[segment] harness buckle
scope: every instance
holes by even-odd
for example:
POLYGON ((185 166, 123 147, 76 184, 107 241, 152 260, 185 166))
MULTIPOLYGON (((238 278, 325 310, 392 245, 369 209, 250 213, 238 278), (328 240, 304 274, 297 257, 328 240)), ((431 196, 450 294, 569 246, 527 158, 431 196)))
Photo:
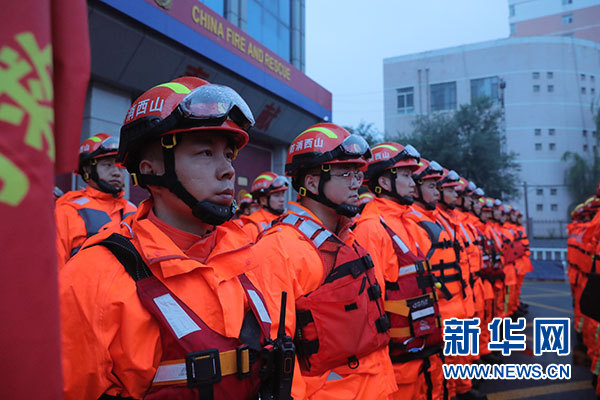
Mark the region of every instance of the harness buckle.
POLYGON ((218 349, 211 349, 207 350, 201 351, 186 354, 185 359, 186 363, 187 381, 188 387, 196 387, 213 384, 220 382, 222 377, 221 372, 220 358, 218 349))
POLYGON ((248 345, 242 345, 238 347, 237 346, 236 351, 237 375, 239 379, 247 378, 250 374, 250 353, 248 345))

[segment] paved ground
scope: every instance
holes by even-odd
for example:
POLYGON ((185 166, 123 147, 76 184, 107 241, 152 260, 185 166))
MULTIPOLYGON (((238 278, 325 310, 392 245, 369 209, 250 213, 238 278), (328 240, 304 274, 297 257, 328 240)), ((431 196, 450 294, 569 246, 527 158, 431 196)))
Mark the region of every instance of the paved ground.
MULTIPOLYGON (((583 359, 581 351, 575 348, 569 356, 560 357, 553 353, 537 357, 530 351, 533 347, 533 317, 573 317, 572 302, 569 286, 566 282, 526 280, 523 285, 521 298, 523 302, 529 304, 529 311, 526 331, 528 342, 528 352, 513 352, 511 356, 505 358, 506 363, 524 364, 537 363, 545 366, 551 363, 572 365, 571 374, 571 379, 567 381, 547 380, 528 380, 512 381, 508 380, 486 381, 479 381, 479 390, 487 393, 489 400, 527 399, 544 400, 577 400, 596 399, 595 393, 591 383, 591 374, 587 365, 582 365, 583 359)), ((572 347, 575 347, 576 340, 572 331, 571 340, 572 347)))

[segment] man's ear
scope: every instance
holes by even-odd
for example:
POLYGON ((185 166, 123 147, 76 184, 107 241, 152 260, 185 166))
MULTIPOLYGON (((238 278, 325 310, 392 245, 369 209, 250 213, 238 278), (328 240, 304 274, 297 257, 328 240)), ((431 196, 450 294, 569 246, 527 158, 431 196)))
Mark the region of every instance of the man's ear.
POLYGON ((269 205, 268 202, 268 197, 266 196, 263 196, 259 197, 259 203, 261 206, 262 207, 267 207, 269 205))
POLYGON ((384 174, 380 176, 379 177, 377 182, 380 187, 386 191, 391 191, 391 180, 389 176, 386 175, 388 174, 384 174))
POLYGON ((306 190, 316 195, 318 195, 318 189, 320 180, 320 176, 319 175, 315 175, 307 174, 304 178, 304 186, 306 190))

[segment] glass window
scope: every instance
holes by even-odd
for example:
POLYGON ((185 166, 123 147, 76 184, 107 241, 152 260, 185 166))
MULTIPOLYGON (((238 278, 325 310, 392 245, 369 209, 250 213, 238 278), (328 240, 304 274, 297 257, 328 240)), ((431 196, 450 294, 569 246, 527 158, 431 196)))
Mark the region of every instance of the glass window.
POLYGON ((533 92, 537 92, 536 93, 540 91, 540 85, 533 85, 533 92))
POLYGON ((210 8, 217 13, 222 16, 224 15, 224 0, 198 0, 201 2, 206 5, 210 8))
POLYGON ((549 136, 554 136, 556 132, 557 131, 553 128, 550 128, 548 131, 549 136))
POLYGON ((537 128, 534 131, 535 136, 541 136, 541 129, 537 128))
POLYGON ((562 15, 562 24, 572 24, 573 22, 573 14, 562 15))
POLYGON ((586 79, 586 74, 580 74, 580 77, 581 81, 585 81, 586 79))
POLYGON ((586 94, 586 87, 581 87, 581 94, 586 94))
POLYGON ((515 34, 516 30, 516 25, 513 23, 511 23, 510 26, 510 34, 515 34))
POLYGON ((558 205, 556 204, 551 204, 551 211, 557 211, 558 209, 558 205))
POLYGON ((536 191, 536 195, 540 195, 539 196, 543 195, 543 189, 541 188, 537 188, 536 191))
POLYGON ((278 35, 277 33, 278 40, 278 49, 277 54, 281 57, 286 60, 290 60, 290 42, 291 40, 289 27, 288 27, 281 23, 278 23, 278 35))
POLYGON ((547 91, 550 92, 554 92, 554 85, 548 85, 547 87, 547 91))
POLYGON ((262 43, 262 28, 261 30, 262 22, 262 6, 255 0, 248 0, 248 4, 247 9, 248 15, 247 30, 248 34, 256 40, 262 43))
POLYGON ((562 252, 558 251, 555 251, 554 254, 554 259, 557 261, 561 261, 562 259, 562 252))
POLYGON ((588 146, 589 145, 585 144, 583 146, 583 151, 588 151, 588 146))
POLYGON ((586 137, 587 137, 587 130, 583 130, 582 133, 583 136, 586 137))
POLYGON ((291 17, 290 12, 290 0, 279 0, 279 18, 284 24, 289 26, 290 24, 291 17))
POLYGON ((545 260, 552 260, 552 252, 550 251, 545 251, 545 260))
POLYGON ((509 5, 509 16, 515 16, 515 5, 509 5))
POLYGON ((556 144, 554 143, 550 143, 549 146, 549 150, 555 150, 556 148, 556 144))
POLYGON ((555 188, 551 188, 550 190, 550 194, 554 196, 557 195, 557 189, 555 188))
POLYGON ((453 110, 456 109, 457 102, 456 97, 456 82, 446 82, 448 83, 443 83, 431 85, 430 91, 431 95, 431 111, 453 110))
POLYGON ((562 4, 565 5, 572 4, 572 1, 574 0, 562 0, 562 4))
POLYGON ((594 75, 590 75, 590 81, 593 82, 595 81, 595 79, 594 75))
POLYGON ((595 88, 590 88, 590 91, 591 95, 595 95, 595 88))
POLYGON ((547 79, 553 79, 553 72, 547 72, 547 79))
POLYGON ((400 114, 410 114, 414 112, 414 87, 408 87, 406 88, 397 89, 397 112, 400 114))
POLYGON ((542 150, 542 144, 540 143, 535 143, 535 150, 538 151, 542 150))
POLYGON ((536 254, 536 259, 538 260, 542 260, 543 258, 543 252, 541 251, 537 251, 536 254))
POLYGON ((535 79, 539 79, 540 77, 540 73, 538 72, 533 72, 532 74, 532 78, 535 79))
POLYGON ((488 78, 475 79, 471 80, 471 102, 478 98, 487 97, 491 99, 493 103, 498 103, 499 99, 498 90, 499 77, 486 77, 488 78))
POLYGON ((536 210, 539 211, 543 211, 543 204, 537 204, 536 206, 536 210))
POLYGON ((274 15, 267 11, 263 10, 263 15, 262 38, 262 43, 271 50, 275 52, 278 50, 277 25, 277 21, 274 15))

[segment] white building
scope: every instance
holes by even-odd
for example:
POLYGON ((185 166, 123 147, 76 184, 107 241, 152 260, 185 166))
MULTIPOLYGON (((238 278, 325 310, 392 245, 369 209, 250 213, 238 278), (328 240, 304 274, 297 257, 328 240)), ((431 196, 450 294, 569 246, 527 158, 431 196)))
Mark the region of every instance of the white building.
MULTIPOLYGON (((412 132, 412 122, 416 115, 457 109, 458 105, 470 103, 475 96, 486 95, 497 100, 502 90, 504 98, 506 150, 518 153, 517 161, 521 166, 520 179, 528 184, 528 210, 534 237, 563 237, 566 233, 567 209, 571 201, 563 179, 567 164, 560 159, 566 151, 592 156, 594 124, 591 109, 592 101, 598 103, 600 91, 600 37, 598 42, 560 36, 515 37, 384 59, 384 111, 386 136, 412 132), (500 89, 500 81, 506 84, 505 89, 500 89)), ((511 1, 510 5, 516 8, 515 19, 526 4, 538 2, 511 1)), ((524 211, 525 206, 523 197, 513 202, 524 211)))

